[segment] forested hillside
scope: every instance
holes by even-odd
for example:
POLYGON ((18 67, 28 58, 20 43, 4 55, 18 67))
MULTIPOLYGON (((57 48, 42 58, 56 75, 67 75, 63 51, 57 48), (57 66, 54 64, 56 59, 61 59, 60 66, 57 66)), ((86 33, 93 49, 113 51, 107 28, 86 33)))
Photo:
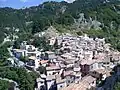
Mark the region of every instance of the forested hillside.
POLYGON ((94 37, 98 36, 99 37, 105 37, 108 43, 109 42, 110 42, 114 48, 120 49, 120 45, 119 41, 120 37, 120 1, 118 0, 76 0, 76 1, 72 3, 60 2, 46 2, 38 6, 34 6, 29 8, 21 9, 4 8, 0 8, 0 33, 1 39, 0 37, 0 42, 2 42, 5 37, 10 35, 14 35, 15 32, 18 36, 19 36, 21 40, 31 38, 33 34, 46 30, 51 25, 56 27, 58 31, 63 32, 67 29, 71 31, 71 33, 74 28, 74 31, 79 35, 81 35, 83 33, 88 33, 90 36, 94 37), (99 29, 95 27, 96 21, 99 22, 99 29), (20 30, 18 31, 20 32, 16 33, 16 29, 20 30), (80 28, 84 26, 84 30, 80 28), (63 30, 63 28, 67 28, 64 31, 63 30), (81 16, 82 12, 84 14, 81 16), (80 18, 83 16, 84 16, 82 19, 80 18), (77 27, 76 25, 77 22, 77 27), (93 23, 95 24, 90 24, 93 23))

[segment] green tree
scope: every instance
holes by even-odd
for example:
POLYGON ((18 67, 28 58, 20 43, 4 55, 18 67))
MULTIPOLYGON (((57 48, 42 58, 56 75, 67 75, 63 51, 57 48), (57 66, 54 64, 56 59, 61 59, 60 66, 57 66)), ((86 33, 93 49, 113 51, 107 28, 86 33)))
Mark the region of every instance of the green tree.
POLYGON ((28 61, 28 57, 26 55, 25 57, 21 56, 20 59, 20 61, 27 62, 28 61))
POLYGON ((70 25, 75 22, 74 21, 73 17, 69 14, 65 14, 61 16, 60 16, 57 21, 57 23, 64 25, 70 25))
POLYGON ((45 37, 37 37, 37 39, 36 37, 32 43, 34 46, 39 47, 39 49, 43 49, 43 51, 51 50, 52 49, 52 45, 51 47, 45 37))
POLYGON ((114 88, 116 89, 114 90, 120 90, 120 82, 117 82, 114 88))
POLYGON ((0 80, 0 90, 8 90, 10 83, 8 81, 0 80))
POLYGON ((13 48, 18 49, 20 48, 21 41, 20 40, 16 40, 14 43, 13 48))
MULTIPOLYGON (((17 82, 19 86, 20 90, 34 90, 35 82, 36 79, 39 75, 37 73, 33 72, 27 72, 26 69, 22 68, 18 68, 17 66, 17 68, 13 67, 0 67, 0 73, 1 71, 0 76, 0 77, 5 78, 11 79, 17 82)), ((3 88, 2 90, 4 90, 3 88)))
POLYGON ((45 30, 46 28, 46 27, 50 26, 50 22, 49 19, 46 18, 46 17, 42 17, 38 20, 35 20, 32 27, 32 34, 39 32, 41 32, 45 30))

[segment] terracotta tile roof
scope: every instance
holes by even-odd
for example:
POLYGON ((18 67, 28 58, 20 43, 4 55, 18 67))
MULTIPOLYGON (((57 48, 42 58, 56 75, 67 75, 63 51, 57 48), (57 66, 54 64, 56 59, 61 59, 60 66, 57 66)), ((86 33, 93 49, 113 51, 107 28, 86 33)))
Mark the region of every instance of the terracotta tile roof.
POLYGON ((56 70, 61 68, 58 66, 50 66, 45 68, 47 69, 45 70, 56 70))
POLYGON ((73 71, 65 71, 64 74, 64 76, 71 75, 73 75, 73 71))
POLYGON ((81 62, 82 65, 86 65, 84 64, 90 65, 96 62, 96 60, 86 60, 84 58, 81 62))
POLYGON ((97 79, 91 76, 86 76, 84 77, 83 77, 82 81, 87 81, 85 82, 91 83, 97 79))
POLYGON ((79 83, 80 84, 74 84, 76 83, 71 84, 67 87, 62 88, 61 90, 87 90, 88 87, 90 83, 91 83, 96 80, 96 79, 91 76, 87 76, 83 78, 79 83))
POLYGON ((40 60, 39 63, 44 64, 48 62, 50 60, 40 60))

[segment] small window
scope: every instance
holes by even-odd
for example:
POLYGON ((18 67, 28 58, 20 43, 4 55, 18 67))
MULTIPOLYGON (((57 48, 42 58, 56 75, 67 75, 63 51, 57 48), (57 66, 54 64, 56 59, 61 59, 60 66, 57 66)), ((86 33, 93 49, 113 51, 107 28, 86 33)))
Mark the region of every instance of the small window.
POLYGON ((42 81, 41 84, 43 83, 42 81))
POLYGON ((68 80, 68 83, 70 83, 70 80, 68 80))
POLYGON ((93 66, 90 66, 90 69, 93 69, 93 66))

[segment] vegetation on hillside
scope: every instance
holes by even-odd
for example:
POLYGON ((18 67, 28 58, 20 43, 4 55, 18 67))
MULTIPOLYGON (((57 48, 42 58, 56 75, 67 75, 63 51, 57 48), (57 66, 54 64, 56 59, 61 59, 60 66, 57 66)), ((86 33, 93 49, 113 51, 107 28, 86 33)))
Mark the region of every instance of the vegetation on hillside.
MULTIPOLYGON (((32 72, 26 72, 28 71, 24 68, 14 67, 8 66, 10 65, 10 61, 6 60, 10 57, 8 50, 6 49, 11 46, 11 43, 10 42, 6 42, 5 44, 0 47, 0 76, 1 78, 5 78, 16 81, 18 83, 20 90, 26 90, 24 89, 29 90, 34 90, 36 79, 39 75, 35 72, 31 71, 32 72)), ((9 86, 9 82, 1 81, 0 79, 0 90, 8 90, 9 86)))
POLYGON ((6 78, 16 81, 18 83, 20 90, 26 90, 24 89, 29 90, 34 90, 35 85, 35 81, 38 76, 39 75, 34 72, 27 72, 24 68, 20 68, 8 67, 0 67, 0 73, 1 71, 0 76, 0 77, 5 78, 6 78))
POLYGON ((10 88, 10 83, 8 81, 0 80, 0 90, 8 90, 9 86, 10 88))
POLYGON ((120 90, 120 82, 117 82, 114 87, 115 89, 113 90, 120 90))
POLYGON ((6 42, 4 45, 0 46, 0 66, 6 66, 10 63, 6 60, 10 57, 8 50, 7 49, 10 45, 11 43, 10 42, 6 42))

